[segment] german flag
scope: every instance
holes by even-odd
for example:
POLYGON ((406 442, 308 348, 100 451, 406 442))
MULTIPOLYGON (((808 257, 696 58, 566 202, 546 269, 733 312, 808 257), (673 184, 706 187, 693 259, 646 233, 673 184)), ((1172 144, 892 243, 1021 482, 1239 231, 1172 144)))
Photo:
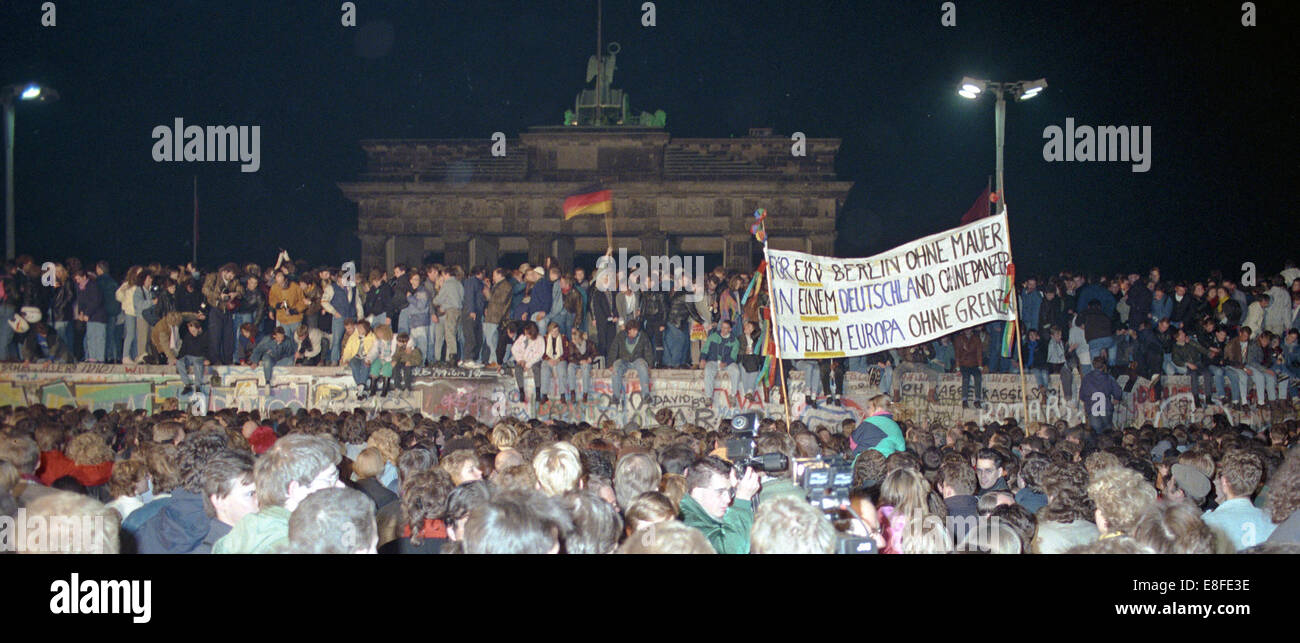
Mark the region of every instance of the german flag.
POLYGON ((564 218, 567 220, 583 214, 603 214, 612 212, 612 192, 606 188, 605 190, 590 191, 570 196, 565 199, 563 205, 564 218))

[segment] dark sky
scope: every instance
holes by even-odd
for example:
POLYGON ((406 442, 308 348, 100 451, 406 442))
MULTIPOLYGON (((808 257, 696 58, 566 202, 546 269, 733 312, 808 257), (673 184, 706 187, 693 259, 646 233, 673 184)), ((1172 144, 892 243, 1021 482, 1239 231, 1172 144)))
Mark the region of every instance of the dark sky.
MULTIPOLYGON (((994 171, 993 101, 960 99, 954 87, 963 74, 1005 81, 1046 77, 1051 87, 1032 102, 1008 104, 1006 182, 1015 256, 1021 274, 1067 268, 1094 271, 1139 270, 1156 263, 1175 277, 1199 276, 1212 267, 1235 271, 1247 259, 1272 272, 1296 247, 1297 123, 1294 88, 1298 20, 1290 2, 1257 2, 1259 27, 1241 27, 1241 2, 1053 2, 957 0, 957 27, 940 26, 940 1, 657 1, 657 27, 640 26, 640 1, 605 1, 605 34, 622 45, 614 85, 629 91, 634 110, 665 109, 670 133, 681 138, 743 135, 751 125, 844 139, 836 166, 842 178, 857 182, 841 219, 839 253, 862 256, 955 225, 994 171), (1069 118, 1088 125, 1152 126, 1152 170, 1134 174, 1127 163, 1046 163, 1042 156, 1044 128, 1069 118)), ((113 3, 57 1, 57 27, 40 27, 40 1, 11 1, 0 4, 0 83, 39 81, 59 90, 59 103, 18 106, 16 162, 18 250, 46 258, 107 258, 114 262, 182 261, 190 257, 191 181, 198 176, 201 205, 200 262, 272 259, 278 246, 314 261, 336 263, 356 252, 356 211, 335 186, 364 169, 360 138, 489 138, 498 129, 513 138, 530 125, 555 125, 582 85, 586 59, 594 50, 595 0, 385 2, 358 0, 359 27, 342 27, 338 2, 176 1, 113 3), (178 117, 193 125, 261 125, 262 166, 258 173, 241 173, 235 163, 154 163, 151 130, 178 117)))

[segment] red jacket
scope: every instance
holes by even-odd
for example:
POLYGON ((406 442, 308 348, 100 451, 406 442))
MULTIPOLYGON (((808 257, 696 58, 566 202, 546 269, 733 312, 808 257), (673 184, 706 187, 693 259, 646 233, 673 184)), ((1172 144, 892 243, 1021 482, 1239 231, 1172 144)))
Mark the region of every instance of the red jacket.
POLYGON ((53 482, 63 477, 71 475, 83 485, 89 487, 105 484, 110 480, 113 462, 109 461, 94 465, 79 466, 60 451, 48 451, 41 454, 42 465, 37 474, 38 481, 47 486, 51 486, 53 482))

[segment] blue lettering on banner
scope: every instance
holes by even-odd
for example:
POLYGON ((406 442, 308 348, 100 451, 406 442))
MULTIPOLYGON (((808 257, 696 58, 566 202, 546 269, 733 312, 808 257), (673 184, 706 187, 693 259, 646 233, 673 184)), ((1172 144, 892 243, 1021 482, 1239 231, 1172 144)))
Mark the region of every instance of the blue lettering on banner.
POLYGON ((789 351, 796 352, 800 351, 799 334, 792 329, 787 327, 778 327, 780 340, 780 347, 782 351, 789 351))
POLYGON ((897 321, 892 319, 875 322, 854 322, 846 326, 847 346, 847 351, 867 350, 905 340, 906 337, 897 321))

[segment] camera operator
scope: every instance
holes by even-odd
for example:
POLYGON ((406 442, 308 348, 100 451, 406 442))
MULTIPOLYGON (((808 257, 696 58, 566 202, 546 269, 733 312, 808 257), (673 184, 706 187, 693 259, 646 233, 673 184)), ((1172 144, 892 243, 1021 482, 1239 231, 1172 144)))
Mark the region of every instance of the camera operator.
POLYGON ((759 476, 749 468, 738 481, 730 464, 715 456, 707 456, 694 462, 687 471, 686 478, 687 494, 681 498, 680 508, 683 522, 701 532, 719 554, 748 554, 750 547, 750 531, 753 521, 753 498, 759 490, 759 476))
MULTIPOLYGON (((792 473, 788 467, 777 471, 765 471, 760 474, 761 489, 757 505, 761 507, 780 497, 790 497, 806 503, 806 493, 792 478, 792 473)), ((760 434, 756 441, 755 452, 758 457, 770 454, 782 454, 792 463, 795 458, 795 447, 793 439, 786 433, 768 430, 760 434)))

